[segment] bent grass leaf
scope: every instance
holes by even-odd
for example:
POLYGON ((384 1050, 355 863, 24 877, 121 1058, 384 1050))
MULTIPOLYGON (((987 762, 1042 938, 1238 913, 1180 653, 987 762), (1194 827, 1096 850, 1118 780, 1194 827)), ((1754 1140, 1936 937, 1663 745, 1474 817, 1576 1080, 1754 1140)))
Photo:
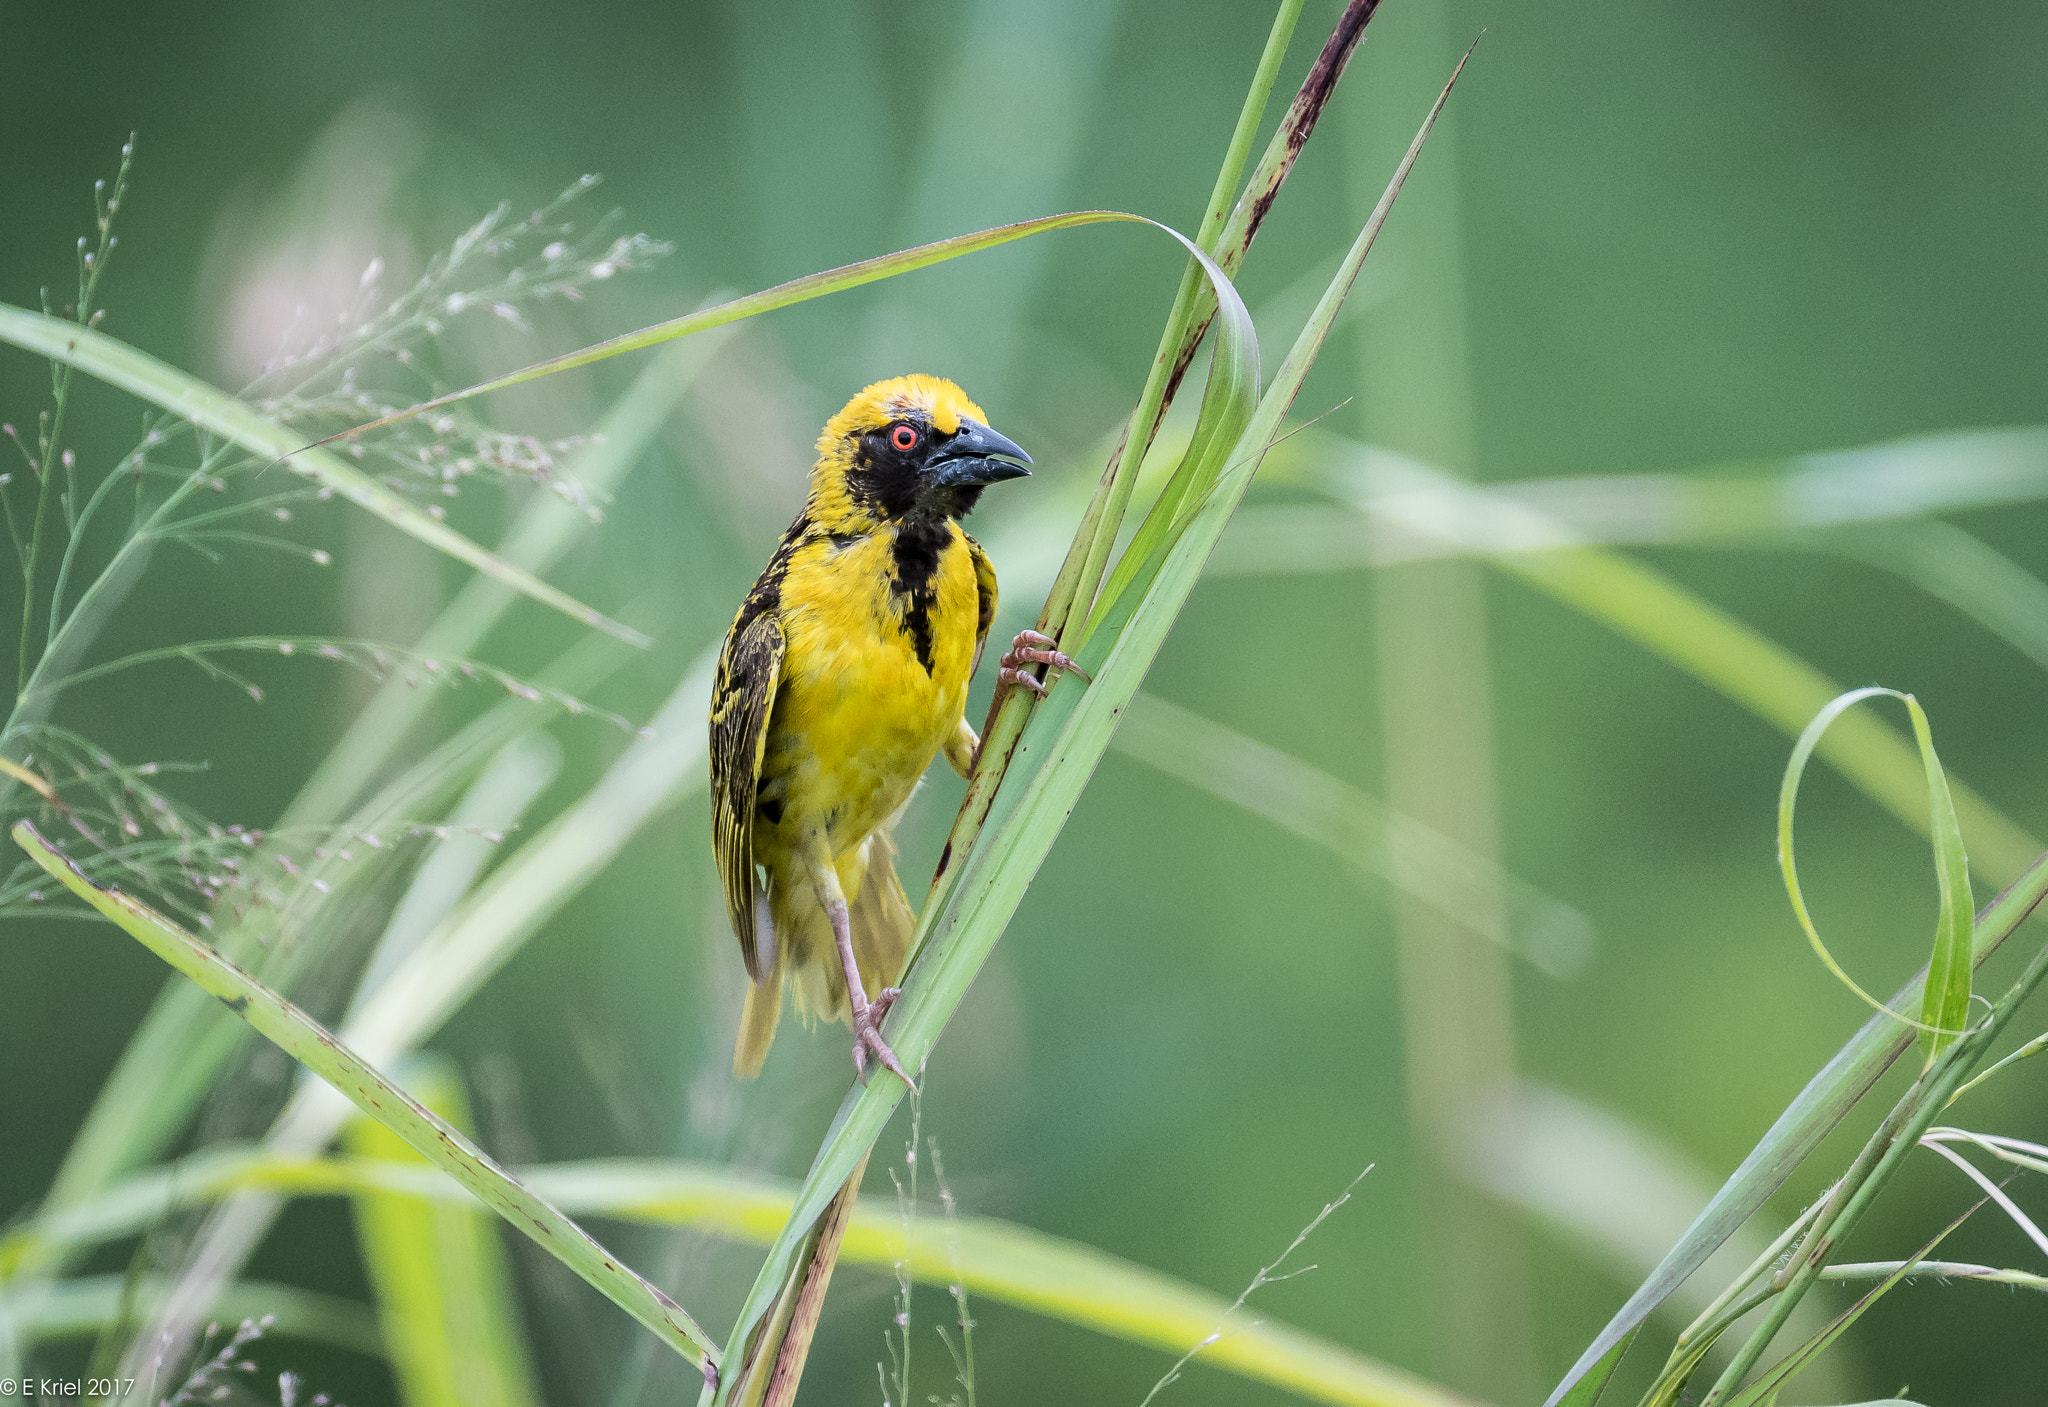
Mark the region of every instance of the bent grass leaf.
POLYGON ((0 303, 0 339, 73 367, 174 413, 257 454, 287 464, 290 469, 428 545, 589 626, 638 646, 650 641, 483 548, 332 453, 302 446, 297 434, 234 397, 102 332, 0 303))
POLYGON ((1925 714, 1915 697, 1878 685, 1844 692, 1822 709, 1797 738, 1781 782, 1777 834, 1779 862, 1790 903, 1811 947, 1832 974, 1867 1005, 1919 1030, 1929 1064, 1964 1031, 1971 991, 1970 935, 1971 931, 1967 863, 1946 778, 1934 748, 1925 714), (1919 1022, 1886 1006, 1851 978, 1827 949, 1807 908, 1798 878, 1794 850, 1794 818, 1797 792, 1808 762, 1831 724, 1858 703, 1879 696, 1896 698, 1907 706, 1926 777, 1931 806, 1930 834, 1934 848, 1940 904, 1919 1022))
POLYGON ((1050 231, 1106 222, 1132 222, 1159 228, 1203 257, 1182 234, 1143 216, 1112 210, 1089 210, 1042 217, 965 234, 813 274, 608 339, 358 425, 314 443, 312 449, 379 429, 479 396, 769 312, 1050 231))
MULTIPOLYGON (((891 1014, 890 1042, 908 1069, 920 1068, 1022 899, 1023 892, 1062 828, 1130 700, 1136 692, 1300 386, 1452 87, 1447 84, 1374 211, 1244 428, 1201 470, 1205 487, 1182 531, 1155 553, 1155 565, 1138 574, 1115 616, 1096 622, 1080 656, 1094 679, 1085 690, 1057 689, 1036 708, 1016 765, 1029 780, 1021 787, 1004 788, 968 855, 951 869, 958 878, 928 898, 904 992, 891 1014), (1027 767, 1026 753, 1042 753, 1043 761, 1027 767)), ((794 1210, 763 1266, 728 1343, 728 1356, 742 1362, 812 1226, 870 1148, 905 1092, 901 1081, 880 1078, 855 1087, 841 1107, 800 1191, 794 1210)), ((1202 255, 1221 304, 1229 313, 1215 351, 1202 415, 1236 415, 1244 398, 1256 395, 1256 340, 1231 348, 1249 320, 1231 282, 1202 255)))
MULTIPOLYGON (((1874 1013, 1793 1100, 1674 1246, 1593 1341, 1546 1401, 1545 1407, 1577 1406, 1585 1400, 1575 1395, 1662 1302, 1771 1197, 1911 1044, 1910 1028, 1891 1016, 1874 1013)), ((2041 857, 1974 918, 1973 962, 1981 965, 2048 895, 2048 856, 2041 857)), ((1909 1009, 1924 996, 1925 970, 1908 981, 1886 1004, 1894 1011, 1909 1009)))
POLYGON ((127 895, 95 886, 26 820, 11 830, 16 843, 57 880, 344 1095, 361 1109, 659 1336, 690 1363, 707 1368, 718 1360, 712 1341, 679 1305, 619 1262, 561 1212, 504 1172, 467 1138, 358 1057, 300 1009, 241 971, 208 945, 127 895))

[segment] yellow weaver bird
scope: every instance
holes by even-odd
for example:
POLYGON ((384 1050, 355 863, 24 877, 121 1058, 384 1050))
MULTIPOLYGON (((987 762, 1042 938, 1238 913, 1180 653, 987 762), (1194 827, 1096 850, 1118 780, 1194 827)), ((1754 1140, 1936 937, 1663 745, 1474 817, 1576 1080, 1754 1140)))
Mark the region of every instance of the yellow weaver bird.
MULTIPOLYGON (((987 426, 985 412, 947 379, 911 374, 867 387, 825 425, 806 500, 736 615, 722 648, 709 719, 713 840, 730 918, 751 980, 735 1051, 735 1074, 756 1075, 771 1045, 788 984, 801 1015, 849 1021, 858 1072, 870 1055, 910 1083, 879 1028, 896 992, 916 921, 893 867, 892 825, 937 753, 966 777, 980 742, 963 715, 969 683, 997 609, 997 580, 987 555, 959 525, 987 485, 1028 475, 1029 455, 987 426)), ((1026 630, 1001 661, 1000 683, 1044 691, 1028 664, 1080 672, 1045 636, 1026 630)))

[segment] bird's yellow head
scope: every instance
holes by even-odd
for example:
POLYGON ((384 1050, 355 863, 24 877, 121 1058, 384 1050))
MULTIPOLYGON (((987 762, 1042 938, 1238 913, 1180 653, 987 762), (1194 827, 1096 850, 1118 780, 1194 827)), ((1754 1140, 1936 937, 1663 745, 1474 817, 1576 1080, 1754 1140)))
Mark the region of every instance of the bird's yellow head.
POLYGON ((915 373, 879 382, 864 389, 828 422, 817 444, 818 458, 811 479, 811 514, 819 521, 879 522, 909 518, 959 518, 972 510, 986 485, 1028 475, 1030 458, 1018 445, 987 427, 984 411, 950 380, 915 373))

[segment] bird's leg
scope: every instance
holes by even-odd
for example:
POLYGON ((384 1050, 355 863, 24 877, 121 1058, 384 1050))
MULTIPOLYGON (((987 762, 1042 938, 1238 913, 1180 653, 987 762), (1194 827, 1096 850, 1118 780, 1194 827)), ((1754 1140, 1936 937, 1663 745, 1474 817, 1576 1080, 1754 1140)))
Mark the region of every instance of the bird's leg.
POLYGON ((1071 672, 1092 683, 1091 676, 1057 648, 1057 641, 1041 633, 1027 628, 1016 636, 1009 652, 1000 658, 998 674, 999 687, 1009 685, 1025 687, 1042 698, 1061 671, 1071 672), (1049 677, 1044 682, 1026 670, 1034 663, 1049 666, 1049 677))
POLYGON ((818 883, 819 893, 828 913, 845 979, 854 1034, 853 1057, 858 1075, 865 1076, 867 1058, 871 1054, 915 1091, 916 1087, 879 1031, 880 1022, 899 993, 897 989, 883 989, 872 1004, 867 997, 852 944, 849 911, 834 868, 828 863, 822 867, 818 883))

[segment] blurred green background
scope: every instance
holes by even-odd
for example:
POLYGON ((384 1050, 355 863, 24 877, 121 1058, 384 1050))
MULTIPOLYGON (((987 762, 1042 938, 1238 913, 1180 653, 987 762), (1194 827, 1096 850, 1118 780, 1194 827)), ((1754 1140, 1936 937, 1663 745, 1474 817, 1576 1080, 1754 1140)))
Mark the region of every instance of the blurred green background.
MULTIPOLYGON (((1230 1296, 1364 1166, 1375 1168, 1308 1248, 1316 1272, 1260 1292, 1253 1309, 1500 1403, 1538 1401, 1697 1205, 1864 1014, 1800 943, 1772 859, 1783 734, 1602 626, 1483 568, 1229 574, 1198 589, 1148 687, 1459 834, 1591 920, 1591 957, 1562 977, 1435 934, 1374 881, 1250 814, 1112 751, 930 1069, 922 1116, 962 1207, 1086 1242, 1230 1296), (1440 1105, 1507 1060, 1534 1089, 1520 1124, 1440 1105), (1544 1173, 1590 1192, 1612 1232, 1502 1197, 1544 1173), (1644 1161, 1622 1176, 1587 1150, 1528 1151, 1588 1123, 1644 1161)), ((108 332, 232 388, 380 256, 399 281, 500 198, 522 210, 599 171, 593 203, 677 250, 523 333, 477 316, 447 340, 454 383, 804 273, 1013 218, 1102 205, 1193 229, 1272 14, 1263 4, 1147 0, 713 4, 13 4, 0 8, 0 299, 26 306, 70 280, 92 186, 134 130, 139 160, 106 290, 108 332)), ((1488 34, 1295 412, 1482 481, 1658 472, 2045 419, 2048 15, 2028 4, 1514 4, 1389 0, 1239 279, 1275 364, 1465 42, 1488 34)), ((752 321, 727 344, 555 582, 659 639, 595 697, 640 720, 719 633, 797 502, 816 427, 862 384, 912 368, 955 377, 1042 466, 975 518, 1009 587, 1004 630, 1024 624, 1112 427, 1134 400, 1181 265, 1166 240, 1119 225, 1043 238, 752 321)), ((726 1073, 743 974, 717 905, 702 792, 646 829, 433 1043, 468 1080, 486 1146, 512 1161, 679 1155, 799 1176, 845 1087, 846 1041, 786 1024, 764 1080, 740 1087, 726 1073)), ((1841 681, 1911 689, 1927 706, 1949 767, 2036 835, 2048 833, 2039 666, 1890 572, 1801 544, 1644 548, 1640 556, 1841 681)), ((165 970, 111 927, 16 921, 0 949, 0 1213, 31 1209, 165 970)), ((413 542, 331 507, 297 526, 336 563, 162 553, 113 634, 127 646, 271 631, 410 639, 463 579, 413 542)), ((176 664, 78 691, 59 716, 122 758, 206 760, 180 793, 218 819, 269 824, 367 693, 361 680, 306 660, 264 671, 261 706, 176 664)), ((1910 1386, 1928 1404, 2035 1402, 2048 1369, 2041 1300, 1994 1289, 1920 1287, 1892 1294, 1795 1401, 1848 1400, 1910 1386)), ((1886 991, 1922 957, 1934 904, 1922 842, 1830 773, 1815 770, 1801 809, 1804 871, 1825 932, 1867 985, 1886 991)), ((581 1404, 680 1401, 693 1376, 594 1294, 520 1245, 513 1251, 548 1399, 581 1404)), ((1133 1404, 1166 1367, 1162 1355, 978 1301, 982 1401, 1133 1404)), ((836 1279, 804 1401, 872 1403, 893 1284, 852 1268, 836 1279)), ((758 1253, 682 1235, 607 1227, 607 1241, 722 1333, 758 1253)), ((368 1293, 343 1205, 296 1205, 258 1255, 259 1274, 350 1297, 368 1293)), ((635 368, 616 362, 492 400, 498 422, 548 436, 585 432, 635 368)), ((1965 1184, 1932 1159, 1886 1198, 1858 1255, 1902 1255, 1963 1205, 1965 1184)), ((395 1399, 379 1364, 274 1338, 261 1357, 360 1407, 395 1399)), ((2048 574, 2047 511, 2022 503, 1952 517, 2023 567, 2048 574)), ((601 722, 555 726, 567 762, 527 826, 581 793, 625 743, 601 722)), ((134 443, 134 405, 94 387, 72 415, 81 463, 108 466, 134 443)), ((905 821, 903 873, 917 894, 961 790, 941 768, 905 821)), ((539 669, 577 628, 524 604, 485 652, 512 670, 539 669)), ((2030 1069, 1982 1097, 1971 1126, 2042 1138, 2048 1097, 2030 1069)), ((31 423, 48 387, 41 364, 0 352, 0 418, 31 423)), ((1980 1216, 1944 1253, 2040 1268, 2012 1226, 1980 1216)), ((1284 1396, 1196 1365, 1163 1400, 1253 1404, 1284 1396)), ((517 498, 474 489, 450 520, 489 543, 517 498)), ((1290 93, 1339 7, 1312 0, 1281 83, 1290 93)), ((1320 501, 1281 484, 1253 489, 1252 508, 1320 501)), ((943 1378, 927 1336, 920 1398, 943 1378)))

